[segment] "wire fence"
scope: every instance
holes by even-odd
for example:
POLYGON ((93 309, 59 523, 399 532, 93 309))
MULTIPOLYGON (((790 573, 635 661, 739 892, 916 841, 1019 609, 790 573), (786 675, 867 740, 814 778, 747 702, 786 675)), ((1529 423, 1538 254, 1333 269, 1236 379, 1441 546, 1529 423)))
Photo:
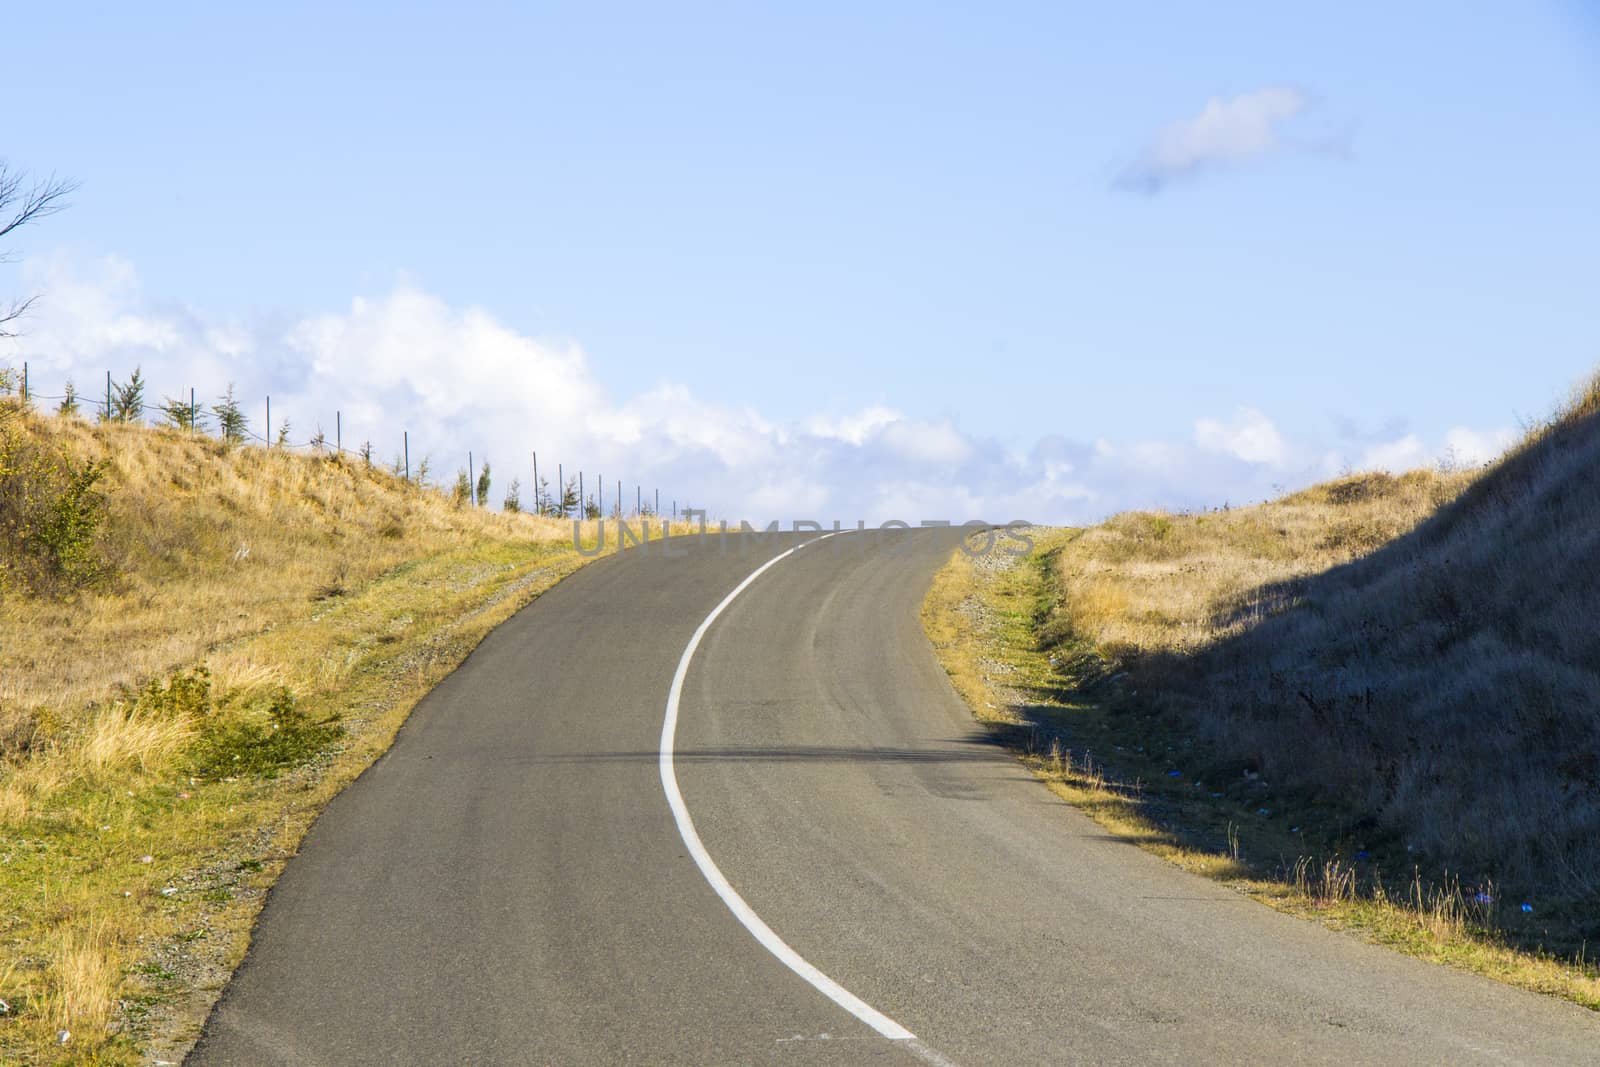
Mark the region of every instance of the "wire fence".
MULTIPOLYGON (((320 423, 311 437, 295 438, 291 419, 283 418, 274 434, 271 396, 262 396, 261 409, 267 434, 254 430, 251 417, 230 386, 213 404, 200 404, 195 387, 187 387, 187 396, 165 397, 154 403, 143 400, 146 383, 137 368, 127 381, 117 382, 108 370, 103 393, 88 398, 67 381, 59 394, 38 392, 25 361, 19 369, 0 364, 0 397, 17 397, 26 408, 49 401, 63 415, 92 413, 101 423, 153 425, 234 443, 326 455, 355 454, 372 467, 386 466, 376 458, 370 437, 351 450, 343 445, 343 410, 335 410, 334 435, 330 441, 320 423)), ((663 515, 660 488, 644 495, 642 483, 635 483, 634 509, 625 511, 624 481, 616 479, 614 499, 609 484, 598 473, 589 481, 581 468, 568 475, 563 461, 556 464, 555 490, 540 476, 538 451, 531 455, 534 501, 530 509, 520 502, 520 480, 515 474, 502 504, 505 510, 522 511, 558 518, 642 517, 663 515)), ((410 431, 403 428, 399 451, 389 465, 394 475, 421 487, 452 491, 462 502, 481 507, 488 504, 490 461, 485 456, 481 473, 475 452, 469 449, 466 469, 459 471, 453 487, 431 483, 431 455, 421 454, 416 471, 412 471, 410 431)), ((670 515, 675 519, 681 514, 677 499, 669 498, 670 515)))

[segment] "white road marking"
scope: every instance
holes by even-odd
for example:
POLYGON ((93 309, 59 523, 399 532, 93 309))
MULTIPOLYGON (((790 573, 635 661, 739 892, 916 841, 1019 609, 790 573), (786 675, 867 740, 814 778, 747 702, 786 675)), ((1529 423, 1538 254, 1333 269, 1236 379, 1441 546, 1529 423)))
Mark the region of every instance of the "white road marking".
POLYGON ((666 796, 682 839, 704 877, 733 914, 765 949, 816 989, 888 1040, 907 1043, 907 1049, 932 1062, 947 1062, 917 1040, 912 1032, 861 1000, 811 964, 778 936, 736 891, 712 859, 695 828, 676 779, 673 753, 682 690, 693 657, 705 634, 723 611, 765 571, 801 549, 837 534, 829 533, 792 547, 758 567, 742 581, 710 612, 693 634, 679 662, 669 690, 660 742, 659 769, 666 796))

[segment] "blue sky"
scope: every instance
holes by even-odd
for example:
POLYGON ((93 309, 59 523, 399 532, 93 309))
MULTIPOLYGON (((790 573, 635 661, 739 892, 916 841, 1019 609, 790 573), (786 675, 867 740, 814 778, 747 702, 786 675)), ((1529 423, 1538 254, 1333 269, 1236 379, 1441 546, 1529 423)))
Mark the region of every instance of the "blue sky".
POLYGON ((157 380, 276 393, 301 428, 328 421, 333 397, 385 439, 401 421, 441 451, 514 456, 533 446, 591 468, 608 463, 757 519, 813 509, 844 519, 917 507, 947 517, 1089 518, 1117 507, 1247 500, 1340 468, 1431 461, 1452 442, 1476 457, 1599 362, 1600 14, 1567 1, 1518 5, 1330 5, 1317 14, 1275 5, 788 5, 271 5, 43 5, 11 15, 2 155, 13 166, 80 178, 72 209, 14 237, 20 263, 0 270, 0 293, 44 291, 27 336, 0 357, 84 381, 140 363, 157 380))

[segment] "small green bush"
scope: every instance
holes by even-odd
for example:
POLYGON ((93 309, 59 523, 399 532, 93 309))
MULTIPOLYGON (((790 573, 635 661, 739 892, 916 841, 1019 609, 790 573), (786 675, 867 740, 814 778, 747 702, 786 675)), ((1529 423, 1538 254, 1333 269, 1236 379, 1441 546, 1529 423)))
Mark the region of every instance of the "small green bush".
POLYGON ((205 667, 199 666, 190 671, 175 671, 165 683, 158 679, 151 679, 132 699, 135 712, 152 712, 173 717, 183 717, 199 722, 210 716, 214 710, 211 695, 210 671, 205 667))
POLYGON ((101 547, 106 502, 99 488, 106 466, 92 461, 80 463, 50 444, 29 427, 27 419, 13 407, 0 410, 0 593, 18 589, 38 595, 62 595, 97 584, 111 574, 101 547))
POLYGON ((298 707, 292 693, 286 688, 275 693, 267 710, 267 723, 236 715, 214 715, 204 721, 193 751, 193 763, 196 773, 211 777, 251 775, 274 776, 281 770, 307 762, 323 751, 344 733, 337 716, 320 721, 314 720, 298 707))

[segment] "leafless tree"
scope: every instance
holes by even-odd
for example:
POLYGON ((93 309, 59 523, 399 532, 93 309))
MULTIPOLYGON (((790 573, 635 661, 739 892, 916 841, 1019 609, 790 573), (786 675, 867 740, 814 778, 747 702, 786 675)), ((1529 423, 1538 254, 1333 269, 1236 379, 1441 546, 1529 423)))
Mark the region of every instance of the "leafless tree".
MULTIPOLYGON (((12 169, 4 160, 0 160, 0 241, 21 227, 53 214, 67 206, 65 198, 79 186, 77 182, 59 178, 53 174, 45 178, 34 178, 26 172, 12 169)), ((37 295, 22 299, 13 300, 8 307, 0 304, 0 339, 17 336, 10 326, 26 313, 36 300, 37 295)), ((14 257, 8 252, 0 251, 0 262, 9 262, 14 257)))

